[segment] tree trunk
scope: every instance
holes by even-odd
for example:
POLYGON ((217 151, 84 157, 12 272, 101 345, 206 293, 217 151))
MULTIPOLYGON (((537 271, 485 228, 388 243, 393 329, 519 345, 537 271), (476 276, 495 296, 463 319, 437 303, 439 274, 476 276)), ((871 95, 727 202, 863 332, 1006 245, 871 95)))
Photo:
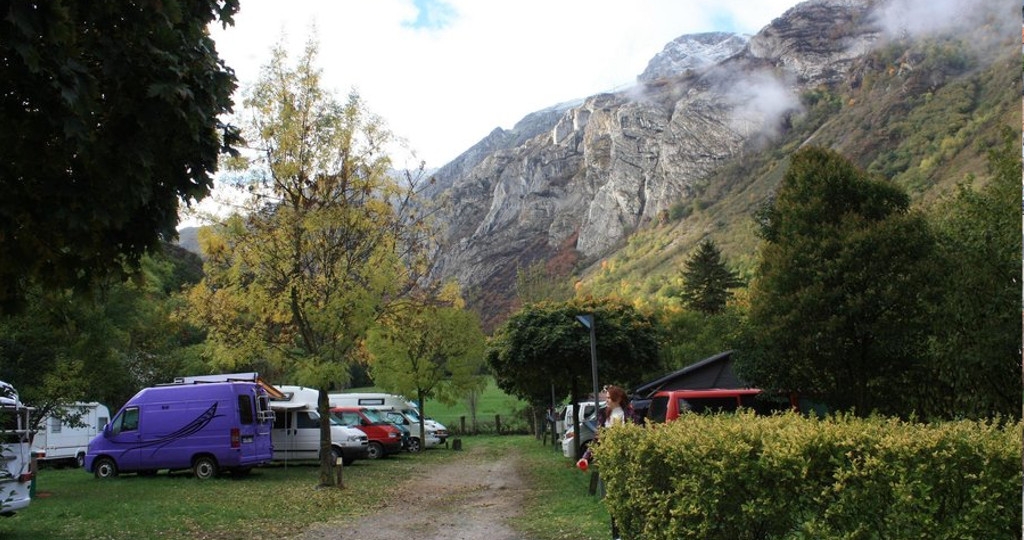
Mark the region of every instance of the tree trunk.
POLYGON ((321 387, 318 392, 317 409, 320 416, 320 456, 319 485, 323 487, 335 486, 339 488, 344 488, 340 466, 335 464, 332 449, 329 399, 327 389, 321 387), (336 476, 335 469, 336 465, 338 469, 336 476))

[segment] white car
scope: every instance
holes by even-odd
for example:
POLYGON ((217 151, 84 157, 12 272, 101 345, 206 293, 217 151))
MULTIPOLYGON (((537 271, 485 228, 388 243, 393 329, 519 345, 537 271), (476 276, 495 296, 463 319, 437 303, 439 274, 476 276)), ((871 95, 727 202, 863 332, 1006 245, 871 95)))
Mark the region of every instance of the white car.
MULTIPOLYGON (((440 443, 443 444, 449 435, 447 428, 442 424, 430 418, 424 418, 423 420, 425 429, 431 432, 440 439, 440 443)), ((405 413, 412 419, 414 423, 418 425, 420 416, 416 410, 406 410, 405 413)))
POLYGON ((408 429, 410 433, 410 451, 416 452, 423 448, 429 448, 441 445, 443 441, 427 421, 424 422, 425 439, 421 445, 419 435, 420 432, 419 419, 413 417, 402 411, 388 410, 378 410, 386 415, 387 419, 393 423, 402 425, 408 429))
MULTIPOLYGON (((595 409, 593 401, 588 402, 581 402, 579 405, 579 421, 581 432, 580 446, 582 455, 589 446, 595 435, 593 425, 596 419, 595 409)), ((573 406, 565 406, 564 421, 565 430, 562 442, 562 450, 565 457, 572 459, 579 459, 575 454, 575 435, 572 423, 572 414, 573 406)), ((603 407, 606 402, 599 402, 599 406, 603 407)))

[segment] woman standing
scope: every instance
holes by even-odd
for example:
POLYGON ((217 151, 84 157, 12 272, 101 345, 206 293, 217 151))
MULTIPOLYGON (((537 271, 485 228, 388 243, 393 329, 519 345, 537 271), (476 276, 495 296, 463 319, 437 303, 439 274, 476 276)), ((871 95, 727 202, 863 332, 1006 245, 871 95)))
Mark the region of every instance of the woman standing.
MULTIPOLYGON (((602 429, 606 429, 629 422, 637 422, 626 393, 621 387, 612 385, 605 388, 606 406, 600 409, 597 414, 598 428, 595 435, 594 444, 598 443, 598 435, 602 429)), ((589 448, 577 465, 583 470, 587 469, 592 458, 591 450, 589 448)), ((616 522, 612 517, 611 524, 612 540, 621 540, 616 522)), ((598 472, 598 487, 601 497, 605 497, 605 486, 598 472)))

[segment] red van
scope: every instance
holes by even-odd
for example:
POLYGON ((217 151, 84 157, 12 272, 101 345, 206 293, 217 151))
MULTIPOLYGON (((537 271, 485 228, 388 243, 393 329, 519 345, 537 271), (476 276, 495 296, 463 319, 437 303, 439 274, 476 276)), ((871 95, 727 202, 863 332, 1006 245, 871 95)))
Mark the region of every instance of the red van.
POLYGON ((646 418, 653 422, 665 422, 674 420, 687 411, 699 413, 734 412, 740 408, 749 408, 760 414, 766 414, 789 409, 792 405, 756 398, 762 390, 753 388, 736 389, 663 390, 652 395, 646 418))
POLYGON ((358 428, 366 434, 369 440, 368 449, 368 458, 375 459, 403 451, 401 431, 380 415, 377 411, 361 407, 331 407, 331 413, 341 424, 358 428))

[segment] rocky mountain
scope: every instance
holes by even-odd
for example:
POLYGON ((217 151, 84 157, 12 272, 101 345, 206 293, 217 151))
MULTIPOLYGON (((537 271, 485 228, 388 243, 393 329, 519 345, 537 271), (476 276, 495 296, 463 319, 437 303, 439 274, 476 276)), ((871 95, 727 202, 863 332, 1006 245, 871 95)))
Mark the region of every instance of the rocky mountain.
POLYGON ((637 78, 639 82, 650 82, 665 77, 670 77, 691 70, 698 70, 721 62, 742 51, 747 42, 748 37, 726 32, 710 32, 692 35, 683 35, 666 45, 663 51, 652 58, 647 67, 637 78))
MULTIPOLYGON (((1008 27, 1001 15, 974 8, 961 12, 955 10, 977 2, 953 0, 930 5, 922 0, 810 0, 791 9, 750 38, 722 33, 681 36, 653 58, 633 88, 595 95, 530 114, 510 130, 497 129, 436 173, 433 198, 441 204, 445 228, 443 253, 438 270, 443 277, 458 279, 489 326, 501 320, 514 306, 516 269, 542 262, 554 278, 584 273, 588 267, 617 253, 637 232, 678 219, 676 234, 696 240, 731 223, 705 219, 715 208, 736 208, 736 198, 747 197, 730 219, 737 219, 770 195, 770 185, 779 175, 746 170, 741 165, 757 161, 769 172, 787 151, 807 142, 850 148, 833 120, 858 108, 857 97, 879 92, 894 102, 891 112, 908 113, 950 84, 979 71, 992 51, 978 53, 934 36, 971 30, 989 38, 970 38, 972 45, 988 40, 994 48, 1007 43, 997 37, 1008 27), (958 67, 956 58, 942 62, 937 71, 914 72, 928 64, 927 59, 952 47, 964 58, 958 67), (938 45, 916 46, 919 33, 938 45), (680 208, 699 208, 693 216, 680 208)), ((853 156, 867 165, 877 166, 884 147, 853 156)), ((888 135, 910 137, 908 130, 888 135)))

